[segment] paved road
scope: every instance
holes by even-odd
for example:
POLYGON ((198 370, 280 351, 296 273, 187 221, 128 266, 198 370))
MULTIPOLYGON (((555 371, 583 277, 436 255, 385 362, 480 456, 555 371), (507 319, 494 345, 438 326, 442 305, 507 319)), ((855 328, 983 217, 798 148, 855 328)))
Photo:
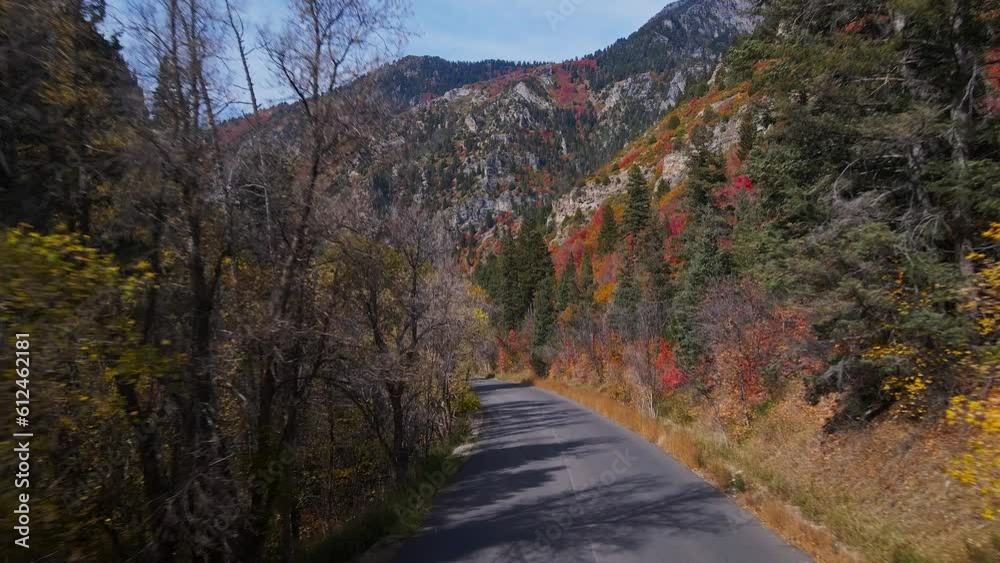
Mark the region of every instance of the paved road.
POLYGON ((396 563, 500 562, 773 563, 809 562, 809 558, 766 529, 730 499, 639 436, 574 403, 544 390, 491 380, 475 384, 484 406, 484 422, 478 447, 449 486, 439 494, 425 528, 403 546, 396 563))

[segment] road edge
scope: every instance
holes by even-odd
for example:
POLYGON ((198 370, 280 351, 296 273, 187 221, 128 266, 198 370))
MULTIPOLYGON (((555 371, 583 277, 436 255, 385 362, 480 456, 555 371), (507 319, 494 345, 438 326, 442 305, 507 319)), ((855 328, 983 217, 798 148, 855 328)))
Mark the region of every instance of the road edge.
POLYGON ((669 427, 659 420, 636 415, 633 409, 595 390, 571 386, 565 383, 535 378, 524 378, 514 382, 536 388, 594 413, 644 439, 733 500, 742 508, 750 513, 765 527, 792 545, 812 557, 819 563, 862 563, 866 559, 838 540, 828 528, 807 519, 798 507, 785 501, 762 485, 755 483, 752 489, 742 490, 733 487, 732 479, 741 474, 724 467, 711 468, 701 458, 701 453, 691 453, 695 440, 681 427, 669 427), (722 475, 728 475, 730 482, 723 483, 722 475), (607 402, 614 403, 618 408, 608 408, 607 402), (629 416, 620 416, 626 410, 629 416))

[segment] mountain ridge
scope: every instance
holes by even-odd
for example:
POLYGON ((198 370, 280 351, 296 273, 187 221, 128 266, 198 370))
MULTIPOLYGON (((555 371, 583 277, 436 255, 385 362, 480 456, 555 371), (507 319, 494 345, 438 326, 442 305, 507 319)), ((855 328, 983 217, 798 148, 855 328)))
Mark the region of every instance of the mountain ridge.
MULTIPOLYGON (((394 124, 395 140, 373 151, 371 165, 358 170, 377 184, 389 185, 394 193, 412 196, 440 209, 452 209, 456 228, 478 232, 490 227, 496 215, 536 204, 577 184, 649 127, 681 98, 689 84, 709 77, 721 55, 736 37, 753 29, 757 19, 749 13, 753 0, 685 0, 667 5, 638 30, 587 57, 537 65, 496 61, 486 69, 506 71, 477 81, 474 73, 463 75, 468 81, 437 95, 438 90, 424 88, 421 95, 414 95, 421 80, 411 72, 406 85, 391 91, 406 92, 410 107, 401 107, 394 124), (407 147, 402 154, 394 150, 401 146, 407 147)), ((408 56, 396 62, 425 71, 456 64, 440 59, 408 56)), ((377 72, 398 77, 407 73, 384 67, 377 72)))

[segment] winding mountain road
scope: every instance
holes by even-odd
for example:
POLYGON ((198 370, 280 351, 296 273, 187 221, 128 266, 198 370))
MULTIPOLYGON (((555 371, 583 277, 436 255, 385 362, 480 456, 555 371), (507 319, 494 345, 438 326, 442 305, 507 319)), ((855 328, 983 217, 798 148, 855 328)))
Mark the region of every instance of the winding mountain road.
POLYGON ((783 541, 726 496, 641 437, 577 404, 542 389, 491 380, 474 383, 483 402, 484 418, 476 450, 455 477, 454 482, 439 493, 424 529, 403 545, 396 563, 499 562, 692 563, 798 563, 812 560, 783 541))

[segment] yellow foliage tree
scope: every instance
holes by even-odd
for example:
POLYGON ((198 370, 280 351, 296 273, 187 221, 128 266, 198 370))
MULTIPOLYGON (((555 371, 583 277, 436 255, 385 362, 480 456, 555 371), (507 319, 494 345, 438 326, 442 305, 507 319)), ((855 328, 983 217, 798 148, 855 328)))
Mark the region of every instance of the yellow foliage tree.
MULTIPOLYGON (((998 319, 1000 319, 1000 263, 976 251, 967 257, 979 266, 965 307, 975 315, 981 342, 970 365, 975 376, 975 393, 983 399, 970 398, 964 395, 954 397, 946 414, 949 424, 966 426, 971 432, 967 452, 952 460, 946 471, 964 484, 974 488, 983 498, 983 517, 994 521, 1000 508, 1000 392, 993 385, 1000 359, 1000 344, 997 340, 998 319)), ((1000 242, 1000 223, 994 223, 983 235, 993 246, 1000 242)))
MULTIPOLYGON (((63 231, 43 235, 24 227, 0 232, 0 316, 4 345, 12 350, 14 333, 30 334, 29 380, 21 385, 30 393, 29 431, 36 433, 32 441, 32 520, 44 521, 50 533, 66 537, 77 560, 112 560, 121 546, 145 543, 143 528, 130 525, 148 516, 142 493, 134 439, 145 430, 137 405, 150 407, 149 381, 169 374, 174 362, 141 342, 133 317, 140 296, 153 279, 141 263, 128 274, 109 256, 87 245, 83 237, 63 231), (130 408, 119 391, 129 388, 140 401, 130 408), (94 534, 94 530, 104 530, 106 534, 94 534)), ((0 493, 0 509, 11 511, 16 491, 9 486, 0 493)), ((14 369, 4 369, 2 378, 9 388, 14 386, 14 369)))

